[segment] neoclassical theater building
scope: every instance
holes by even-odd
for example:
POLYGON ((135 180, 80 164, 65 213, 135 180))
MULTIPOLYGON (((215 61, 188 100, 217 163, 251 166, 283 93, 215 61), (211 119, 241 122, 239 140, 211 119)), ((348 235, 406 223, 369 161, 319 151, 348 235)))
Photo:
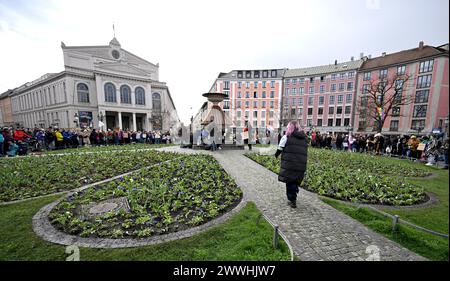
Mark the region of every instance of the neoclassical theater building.
POLYGON ((4 104, 8 104, 4 99, 10 99, 12 119, 15 126, 22 126, 27 128, 56 126, 60 128, 68 128, 85 127, 107 129, 154 130, 168 131, 179 122, 175 106, 167 86, 164 82, 159 82, 159 64, 153 64, 123 49, 117 39, 113 38, 109 44, 104 46, 66 46, 62 41, 61 46, 63 52, 65 70, 59 73, 50 73, 17 88, 3 93, 0 97, 4 104))

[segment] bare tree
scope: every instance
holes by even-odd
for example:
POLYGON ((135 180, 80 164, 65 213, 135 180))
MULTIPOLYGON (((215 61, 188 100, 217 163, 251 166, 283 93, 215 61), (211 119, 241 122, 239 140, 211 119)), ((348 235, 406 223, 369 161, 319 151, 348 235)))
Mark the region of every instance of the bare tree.
MULTIPOLYGON (((357 110, 355 112, 359 115, 359 119, 367 121, 371 119, 374 131, 381 132, 385 122, 388 117, 396 117, 400 116, 400 107, 410 104, 413 100, 413 97, 407 97, 408 80, 410 82, 410 77, 404 74, 402 75, 395 74, 388 77, 387 75, 377 80, 372 79, 368 84, 366 83, 362 85, 362 94, 356 105, 357 110)), ((366 123, 366 129, 369 124, 366 123)))

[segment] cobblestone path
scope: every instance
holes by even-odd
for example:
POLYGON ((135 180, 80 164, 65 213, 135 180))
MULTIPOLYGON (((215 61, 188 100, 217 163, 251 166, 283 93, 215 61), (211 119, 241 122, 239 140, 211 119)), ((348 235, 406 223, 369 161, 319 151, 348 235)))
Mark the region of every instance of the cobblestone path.
POLYGON ((288 206, 285 191, 285 184, 278 182, 277 175, 243 155, 245 151, 218 151, 212 154, 243 190, 245 200, 253 201, 262 212, 280 228, 293 248, 294 254, 304 261, 313 260, 400 260, 404 261, 411 260, 424 260, 426 259, 406 249, 394 242, 372 231, 357 221, 327 205, 320 200, 316 194, 300 189, 297 200, 297 208, 293 209, 288 206))

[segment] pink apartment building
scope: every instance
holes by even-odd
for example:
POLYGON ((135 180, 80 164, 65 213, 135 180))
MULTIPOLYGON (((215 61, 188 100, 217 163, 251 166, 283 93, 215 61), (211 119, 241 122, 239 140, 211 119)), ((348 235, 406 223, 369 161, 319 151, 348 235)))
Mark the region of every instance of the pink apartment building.
MULTIPOLYGON (((280 124, 280 103, 282 92, 282 78, 286 69, 265 69, 261 70, 234 70, 228 73, 220 73, 209 92, 220 92, 229 96, 219 105, 231 119, 232 126, 238 127, 244 127, 247 120, 251 126, 255 128, 269 128, 278 129, 280 124)), ((212 105, 208 103, 208 110, 212 105)))
MULTIPOLYGON (((408 78, 405 83, 403 94, 410 102, 405 105, 394 108, 392 112, 393 116, 386 119, 382 131, 386 134, 428 134, 439 131, 448 131, 449 97, 449 75, 448 44, 437 47, 428 46, 420 42, 419 47, 390 54, 383 53, 382 56, 371 59, 365 59, 357 75, 357 102, 361 104, 361 100, 366 95, 369 85, 377 83, 384 78, 404 76, 408 78)), ((355 117, 355 128, 357 132, 366 133, 371 133, 375 130, 373 121, 356 112, 355 117)))
POLYGON ((284 88, 282 100, 283 108, 282 118, 285 126, 291 120, 297 120, 308 130, 312 129, 323 132, 343 132, 351 130, 353 123, 354 100, 356 89, 356 76, 358 68, 362 65, 363 60, 354 60, 353 57, 350 61, 338 64, 336 60, 334 64, 306 68, 290 69, 285 72, 284 81, 284 88))

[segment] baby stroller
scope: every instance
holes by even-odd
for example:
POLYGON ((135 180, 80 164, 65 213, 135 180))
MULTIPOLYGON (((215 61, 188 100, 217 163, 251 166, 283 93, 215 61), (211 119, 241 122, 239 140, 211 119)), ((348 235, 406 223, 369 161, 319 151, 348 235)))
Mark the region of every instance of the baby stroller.
POLYGON ((18 147, 17 155, 27 155, 28 151, 28 143, 24 142, 18 142, 17 144, 19 148, 18 147))

